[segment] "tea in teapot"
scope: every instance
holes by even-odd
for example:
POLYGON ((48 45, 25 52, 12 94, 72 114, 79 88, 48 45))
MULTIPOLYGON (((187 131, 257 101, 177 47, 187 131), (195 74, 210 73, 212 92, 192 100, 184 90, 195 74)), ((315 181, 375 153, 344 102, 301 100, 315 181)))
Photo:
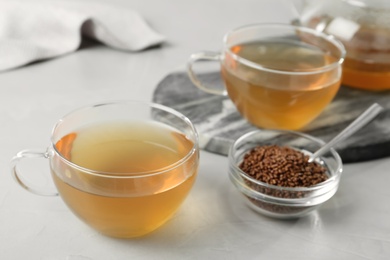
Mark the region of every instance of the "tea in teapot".
POLYGON ((343 72, 342 83, 347 86, 376 91, 390 89, 390 1, 386 0, 330 0, 324 1, 306 0, 303 5, 301 10, 299 19, 293 22, 302 25, 333 35, 343 43, 347 52, 343 66, 343 72))

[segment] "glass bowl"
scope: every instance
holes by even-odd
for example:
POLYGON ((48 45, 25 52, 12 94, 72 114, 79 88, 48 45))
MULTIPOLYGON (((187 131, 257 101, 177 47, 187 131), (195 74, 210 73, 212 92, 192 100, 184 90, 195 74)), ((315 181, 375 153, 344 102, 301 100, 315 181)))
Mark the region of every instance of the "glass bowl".
POLYGON ((228 155, 229 163, 229 178, 237 189, 243 195, 244 199, 251 208, 260 213, 267 216, 277 218, 296 218, 304 216, 316 209, 335 194, 338 188, 340 179, 342 172, 342 160, 336 151, 332 149, 321 157, 315 160, 325 168, 328 179, 318 184, 308 187, 283 187, 269 184, 255 179, 251 177, 243 171, 239 167, 245 155, 255 147, 267 145, 287 146, 306 154, 311 154, 321 147, 325 143, 321 140, 300 132, 272 130, 255 130, 244 135, 237 139, 231 147, 228 155))

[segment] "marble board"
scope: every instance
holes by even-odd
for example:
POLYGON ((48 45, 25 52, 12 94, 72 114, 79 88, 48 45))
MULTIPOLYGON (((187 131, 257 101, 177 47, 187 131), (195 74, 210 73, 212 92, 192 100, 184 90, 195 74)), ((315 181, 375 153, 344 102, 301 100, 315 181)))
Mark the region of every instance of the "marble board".
MULTIPOLYGON (((232 102, 227 97, 208 94, 198 89, 190 80, 185 71, 177 71, 171 73, 161 80, 153 93, 153 101, 173 108, 184 114, 193 122, 199 133, 201 149, 218 154, 227 155, 229 147, 237 138, 243 134, 256 129, 256 127, 247 122, 238 112, 232 102)), ((390 91, 380 92, 365 91, 342 86, 334 100, 327 107, 320 116, 301 131, 326 141, 331 139, 351 122, 375 101, 386 108, 376 119, 349 138, 338 144, 335 148, 339 153, 345 163, 371 160, 390 156, 390 91)), ((219 72, 208 72, 201 75, 202 81, 215 86, 223 87, 219 72)))

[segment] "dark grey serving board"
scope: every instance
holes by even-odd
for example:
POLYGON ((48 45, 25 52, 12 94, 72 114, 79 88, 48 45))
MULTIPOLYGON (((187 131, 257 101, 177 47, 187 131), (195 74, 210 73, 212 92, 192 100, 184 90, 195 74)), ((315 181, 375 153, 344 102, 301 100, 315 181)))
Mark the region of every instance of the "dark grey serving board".
MULTIPOLYGON (((184 114, 193 122, 199 133, 201 149, 211 152, 226 155, 230 146, 239 136, 256 128, 241 117, 231 101, 226 97, 207 94, 195 87, 185 72, 179 71, 168 75, 158 84, 153 96, 153 101, 173 108, 184 114)), ((352 136, 335 147, 345 163, 364 161, 390 156, 390 91, 380 92, 363 91, 342 86, 334 100, 319 117, 301 131, 307 133, 323 140, 328 141, 344 128, 361 113, 373 103, 376 102, 386 108, 375 120, 352 136)), ((214 86, 222 86, 219 72, 202 73, 202 80, 214 86)))

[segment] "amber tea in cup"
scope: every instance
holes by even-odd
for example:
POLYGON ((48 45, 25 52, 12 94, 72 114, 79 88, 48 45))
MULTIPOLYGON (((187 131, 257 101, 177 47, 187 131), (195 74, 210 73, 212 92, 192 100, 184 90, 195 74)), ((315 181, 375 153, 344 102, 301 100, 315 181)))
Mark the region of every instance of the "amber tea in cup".
MULTIPOLYGON (((172 109, 160 105, 137 102, 115 102, 93 106, 75 111, 62 119, 54 128, 52 139, 52 145, 42 156, 49 158, 52 177, 59 194, 67 205, 81 220, 102 233, 111 236, 124 238, 142 236, 158 228, 174 214, 188 194, 196 178, 198 165, 198 151, 196 130, 188 119, 172 109)), ((16 156, 13 161, 13 173, 22 186, 36 193, 41 194, 40 190, 25 182, 16 167, 20 159, 30 157, 31 152, 25 151, 16 156)))
POLYGON ((227 94, 243 117, 253 124, 261 128, 284 129, 300 129, 316 118, 332 100, 340 88, 341 66, 345 52, 342 44, 331 36, 306 28, 289 25, 271 24, 260 24, 242 27, 227 33, 224 38, 222 53, 203 52, 192 54, 188 64, 188 73, 194 84, 206 92, 223 95, 227 94), (221 91, 208 86, 199 80, 193 68, 194 64, 202 60, 215 60, 220 61, 221 73, 227 91, 221 91))
POLYGON ((343 68, 342 83, 348 86, 367 90, 378 91, 390 90, 390 1, 386 0, 328 0, 326 1, 304 1, 300 13, 299 19, 293 20, 294 24, 300 24, 314 29, 318 31, 323 31, 334 36, 342 42, 347 51, 343 68))

